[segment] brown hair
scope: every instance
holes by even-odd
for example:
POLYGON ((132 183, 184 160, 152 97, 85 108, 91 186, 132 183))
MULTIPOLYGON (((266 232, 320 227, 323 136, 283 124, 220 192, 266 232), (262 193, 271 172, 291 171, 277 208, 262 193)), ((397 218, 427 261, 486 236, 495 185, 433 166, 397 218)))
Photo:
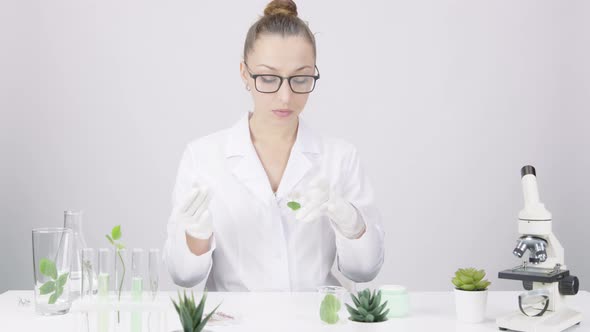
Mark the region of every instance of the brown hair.
POLYGON ((247 60, 247 56, 253 49, 254 43, 260 35, 267 34, 279 34, 284 37, 287 36, 303 36, 311 43, 315 58, 316 54, 316 45, 314 36, 306 23, 298 17, 297 8, 296 4, 291 0, 272 0, 266 7, 264 11, 264 15, 249 28, 244 45, 244 60, 247 60))

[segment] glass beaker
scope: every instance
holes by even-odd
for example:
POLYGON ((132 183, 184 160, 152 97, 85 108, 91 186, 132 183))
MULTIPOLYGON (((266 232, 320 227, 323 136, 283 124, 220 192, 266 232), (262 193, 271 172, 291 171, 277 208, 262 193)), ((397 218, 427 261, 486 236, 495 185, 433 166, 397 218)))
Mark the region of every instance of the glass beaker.
POLYGON ((345 298, 344 298, 347 293, 346 289, 340 286, 322 286, 317 289, 319 294, 318 305, 319 303, 319 316, 322 321, 328 324, 335 324, 339 322, 344 322, 346 318, 346 311, 344 303, 345 298))
POLYGON ((34 269, 34 284, 35 306, 36 312, 43 315, 55 315, 64 314, 68 312, 71 306, 69 274, 70 274, 72 251, 72 230, 65 228, 37 228, 32 230, 33 257, 34 269))

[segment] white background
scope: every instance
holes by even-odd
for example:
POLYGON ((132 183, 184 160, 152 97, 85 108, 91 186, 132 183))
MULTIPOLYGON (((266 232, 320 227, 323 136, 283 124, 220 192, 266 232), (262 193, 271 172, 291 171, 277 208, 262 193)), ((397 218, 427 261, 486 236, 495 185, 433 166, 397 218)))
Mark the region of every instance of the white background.
MULTIPOLYGON (((459 267, 472 266, 486 269, 494 290, 520 289, 519 282, 496 279, 498 271, 520 263, 511 253, 518 237, 516 217, 522 206, 519 168, 527 163, 537 166, 541 197, 554 216, 554 230, 565 248, 566 262, 587 290, 590 276, 587 242, 590 237, 590 114, 590 4, 585 1, 300 1, 299 14, 317 34, 318 62, 322 77, 305 110, 306 121, 316 130, 348 140, 357 146, 374 185, 386 232, 386 261, 374 284, 404 284, 412 290, 449 290, 452 273, 459 267)), ((64 209, 84 209, 84 231, 89 247, 107 247, 105 235, 114 225, 122 224, 124 242, 129 247, 161 247, 164 241, 172 188, 182 150, 190 140, 230 126, 253 105, 238 76, 245 32, 262 12, 267 1, 1 1, 0 6, 0 249, 1 260, 0 289, 32 289, 31 228, 42 226, 60 226, 64 209)), ((164 289, 173 287, 165 273, 164 289)))

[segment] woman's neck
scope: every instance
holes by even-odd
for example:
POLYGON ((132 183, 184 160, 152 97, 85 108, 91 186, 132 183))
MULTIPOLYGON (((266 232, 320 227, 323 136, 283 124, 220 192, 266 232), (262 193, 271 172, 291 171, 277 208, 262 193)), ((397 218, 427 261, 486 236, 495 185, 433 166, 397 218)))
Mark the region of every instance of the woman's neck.
POLYGON ((278 126, 272 125, 257 116, 254 112, 249 119, 249 123, 251 138, 253 143, 272 144, 294 144, 297 134, 298 124, 298 120, 292 122, 283 126, 278 126))

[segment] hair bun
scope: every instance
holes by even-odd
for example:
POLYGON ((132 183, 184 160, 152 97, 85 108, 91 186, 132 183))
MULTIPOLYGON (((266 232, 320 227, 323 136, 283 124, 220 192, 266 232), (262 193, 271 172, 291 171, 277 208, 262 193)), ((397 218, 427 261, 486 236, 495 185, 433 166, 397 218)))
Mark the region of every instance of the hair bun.
POLYGON ((291 0, 272 0, 266 7, 264 11, 265 16, 277 15, 298 16, 296 4, 291 0))

